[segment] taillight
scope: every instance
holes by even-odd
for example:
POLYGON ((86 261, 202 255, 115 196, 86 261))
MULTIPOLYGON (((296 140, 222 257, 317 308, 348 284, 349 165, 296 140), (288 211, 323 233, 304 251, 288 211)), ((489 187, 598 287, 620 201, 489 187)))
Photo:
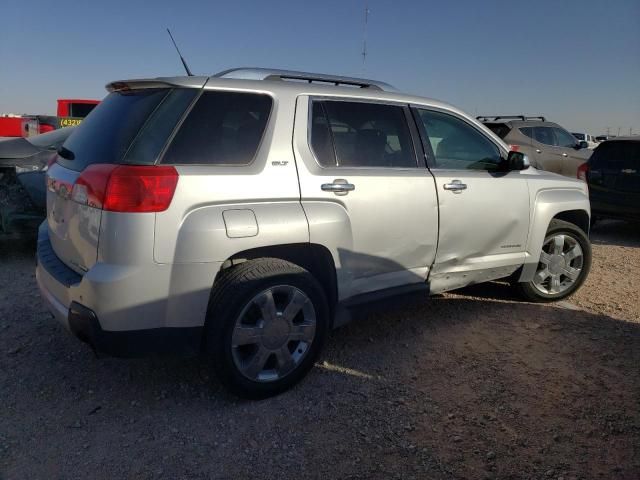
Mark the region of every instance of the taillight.
POLYGON ((168 208, 172 200, 178 181, 178 172, 172 166, 142 166, 95 164, 85 169, 75 183, 72 192, 72 199, 77 202, 110 211, 119 212, 161 212, 168 208))
POLYGON ((578 167, 577 172, 577 178, 583 181, 587 182, 587 175, 589 171, 589 164, 585 162, 578 167))
POLYGON ((519 152, 520 150, 520 146, 518 145, 509 145, 509 149, 510 151, 519 152))

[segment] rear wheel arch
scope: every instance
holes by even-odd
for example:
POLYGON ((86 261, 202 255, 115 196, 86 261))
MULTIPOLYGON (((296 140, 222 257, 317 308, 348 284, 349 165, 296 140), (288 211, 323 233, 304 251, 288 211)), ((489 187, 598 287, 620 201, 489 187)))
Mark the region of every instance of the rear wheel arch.
POLYGON ((333 318, 338 299, 338 294, 336 268, 333 257, 329 250, 322 245, 310 243, 295 243, 254 248, 238 252, 229 257, 223 264, 221 270, 217 273, 214 284, 225 270, 243 262, 263 258, 276 258, 290 262, 306 270, 314 276, 323 288, 330 310, 331 318, 333 318))

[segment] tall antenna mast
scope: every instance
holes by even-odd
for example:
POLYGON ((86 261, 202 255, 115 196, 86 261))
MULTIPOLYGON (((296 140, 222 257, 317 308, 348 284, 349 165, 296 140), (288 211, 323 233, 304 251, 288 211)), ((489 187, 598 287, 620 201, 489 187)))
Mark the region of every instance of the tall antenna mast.
POLYGON ((362 56, 363 68, 364 72, 366 62, 366 58, 368 54, 367 49, 367 36, 368 16, 370 12, 368 5, 368 1, 365 4, 364 16, 363 35, 363 49, 361 54, 362 56))
POLYGON ((176 50, 178 54, 186 72, 188 76, 193 76, 186 62, 182 56, 180 51, 169 29, 170 28, 166 28, 167 31, 176 50))

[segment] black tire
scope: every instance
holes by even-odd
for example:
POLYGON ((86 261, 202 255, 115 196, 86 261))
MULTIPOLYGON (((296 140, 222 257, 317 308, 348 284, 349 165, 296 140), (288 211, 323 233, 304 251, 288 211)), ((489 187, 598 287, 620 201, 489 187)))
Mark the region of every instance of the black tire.
POLYGON ((223 271, 213 286, 207 313, 204 341, 204 351, 222 384, 235 394, 244 398, 257 399, 266 398, 280 393, 290 388, 303 378, 313 366, 324 345, 329 330, 329 308, 323 289, 317 281, 307 270, 284 260, 272 258, 262 258, 247 261, 223 271), (255 296, 270 288, 283 285, 295 287, 304 293, 312 303, 315 314, 316 327, 313 340, 299 364, 287 375, 272 381, 255 381, 248 378, 237 368, 233 355, 232 338, 237 319, 255 296))
POLYGON ((577 226, 571 223, 555 219, 550 222, 545 239, 558 234, 562 234, 570 236, 579 243, 583 253, 583 260, 582 269, 578 277, 570 287, 559 293, 551 294, 545 293, 536 288, 533 281, 518 283, 517 288, 522 296, 527 300, 533 302, 551 302, 561 300, 570 296, 583 284, 590 270, 592 259, 592 252, 590 242, 586 234, 577 226))

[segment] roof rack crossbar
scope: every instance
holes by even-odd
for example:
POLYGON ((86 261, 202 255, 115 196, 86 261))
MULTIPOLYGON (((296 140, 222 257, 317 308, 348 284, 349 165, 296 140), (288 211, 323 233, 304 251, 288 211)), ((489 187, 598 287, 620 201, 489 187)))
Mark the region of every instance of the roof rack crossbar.
POLYGON ((284 81, 288 80, 303 81, 310 83, 316 82, 330 84, 337 86, 343 85, 387 91, 395 91, 395 88, 384 82, 360 78, 329 75, 305 72, 259 68, 236 68, 217 73, 213 77, 220 78, 229 78, 255 80, 271 80, 284 81))
POLYGON ((477 120, 484 121, 514 120, 520 120, 524 121, 531 120, 538 120, 544 122, 547 120, 544 116, 536 116, 514 115, 498 115, 500 116, 493 115, 482 115, 476 117, 477 120))

